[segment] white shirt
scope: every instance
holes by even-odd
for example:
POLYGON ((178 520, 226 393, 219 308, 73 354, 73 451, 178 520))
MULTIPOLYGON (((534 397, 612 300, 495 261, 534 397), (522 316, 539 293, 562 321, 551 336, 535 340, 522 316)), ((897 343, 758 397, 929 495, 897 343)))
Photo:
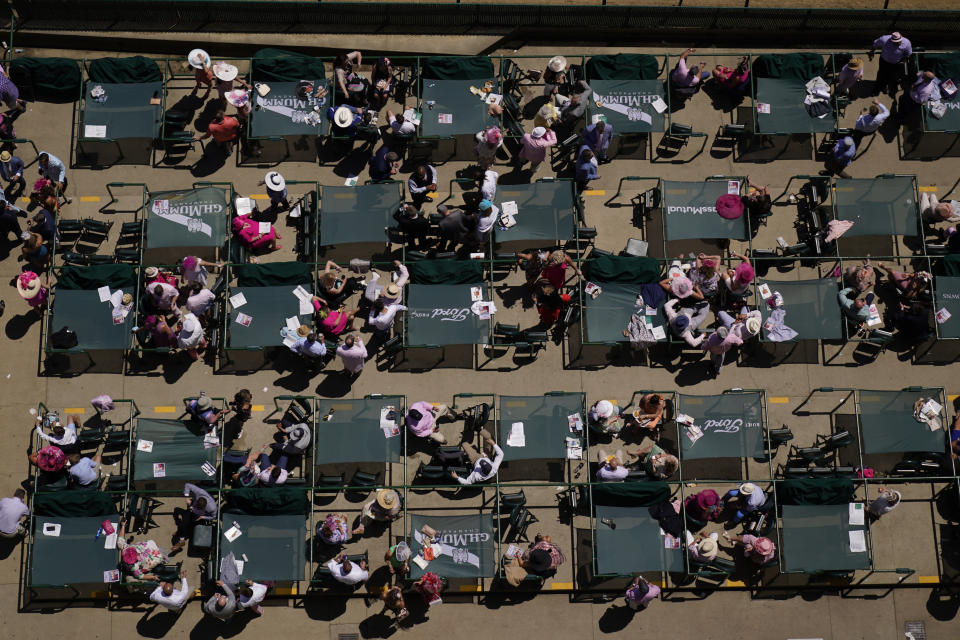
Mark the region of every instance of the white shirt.
POLYGON ((64 427, 65 431, 64 435, 61 438, 54 435, 49 435, 43 432, 40 425, 37 425, 36 430, 39 436, 43 439, 57 446, 66 446, 75 443, 77 440, 77 435, 75 423, 70 422, 64 427))
POLYGON ((877 516, 881 516, 893 510, 900 505, 901 495, 898 491, 888 490, 890 493, 895 495, 897 499, 896 503, 892 505, 886 496, 882 494, 872 502, 871 502, 867 510, 877 516))
POLYGON ((30 513, 29 508, 18 497, 7 497, 0 500, 0 532, 7 534, 14 534, 18 529, 22 517, 30 513))
POLYGON ((395 116, 390 116, 389 122, 391 129, 395 132, 401 134, 411 134, 416 131, 416 127, 413 122, 405 120, 401 123, 398 122, 395 116))
POLYGON ((178 345, 180 348, 191 349, 196 347, 201 343, 203 336, 203 329, 198 320, 193 322, 195 329, 192 333, 187 331, 186 328, 182 329, 178 334, 178 345))
POLYGON ((391 327, 394 321, 396 313, 402 310, 407 310, 406 306, 398 304, 390 304, 385 307, 385 313, 378 313, 372 310, 368 318, 369 324, 381 331, 385 331, 391 327))
POLYGON ((336 353, 343 360, 344 368, 352 373, 356 373, 362 370, 368 353, 361 340, 355 340, 354 344, 352 348, 348 348, 344 345, 338 346, 336 353))
POLYGON ((477 229, 478 235, 488 232, 492 229, 496 221, 500 215, 500 210, 496 205, 492 205, 490 214, 486 216, 480 215, 478 218, 477 229))
POLYGON ((598 470, 596 476, 599 481, 619 481, 625 479, 629 474, 629 469, 622 465, 615 468, 611 468, 606 464, 602 464, 598 470))
POLYGON ((356 563, 351 562, 351 567, 349 572, 345 576, 342 571, 342 563, 338 563, 334 557, 326 565, 330 571, 333 578, 342 583, 350 585, 357 584, 366 580, 370 577, 368 571, 363 569, 356 563))
POLYGON ((190 595, 187 579, 184 577, 181 581, 181 585, 180 589, 175 589, 169 597, 163 594, 162 586, 157 586, 149 596, 149 600, 155 603, 160 604, 173 611, 177 611, 183 608, 190 595))
POLYGON ((497 190, 497 183, 499 175, 497 172, 488 169, 484 174, 483 182, 480 188, 480 194, 482 199, 486 199, 492 202, 495 198, 497 190))
POLYGON ((238 603, 240 608, 251 608, 261 603, 265 598, 268 588, 265 584, 255 583, 249 586, 253 594, 248 598, 240 593, 238 603))
POLYGON ((215 295, 208 289, 203 289, 196 294, 188 296, 186 307, 189 312, 199 316, 208 310, 216 299, 215 295))
POLYGON ((487 457, 480 458, 474 465, 472 472, 465 478, 457 477, 458 482, 463 485, 468 485, 487 480, 491 478, 497 473, 498 469, 504 458, 504 453, 502 449, 499 445, 495 444, 493 446, 495 457, 491 462, 487 457), (491 469, 489 473, 485 475, 480 471, 480 463, 483 459, 491 463, 491 469))
POLYGON ((889 110, 882 104, 878 104, 879 112, 876 116, 872 116, 869 112, 861 114, 858 118, 855 126, 856 130, 867 133, 871 133, 877 131, 890 114, 889 110))
POLYGON ((88 486, 97 480, 99 476, 97 470, 97 462, 90 458, 84 457, 75 464, 71 464, 68 475, 75 479, 78 484, 82 486, 88 486))

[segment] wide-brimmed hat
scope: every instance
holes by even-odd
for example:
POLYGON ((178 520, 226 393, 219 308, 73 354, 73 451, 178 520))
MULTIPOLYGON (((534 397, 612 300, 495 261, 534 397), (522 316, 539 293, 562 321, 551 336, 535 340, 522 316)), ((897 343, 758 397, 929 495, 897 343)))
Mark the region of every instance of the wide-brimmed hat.
POLYGON ((398 503, 398 495, 393 489, 381 489, 377 491, 376 500, 379 505, 385 509, 391 509, 398 503))
POLYGON ((699 555, 706 559, 712 559, 716 557, 718 553, 718 546, 715 540, 711 538, 706 538, 698 543, 698 549, 699 555))
POLYGON ((670 283, 671 290, 675 296, 682 299, 691 296, 693 289, 693 285, 689 278, 683 275, 679 275, 671 278, 670 283))
POLYGON ((128 293, 124 293, 122 296, 121 300, 121 304, 126 305, 132 304, 133 300, 133 298, 132 294, 128 293))
POLYGON ((396 559, 400 562, 405 562, 410 559, 412 554, 411 550, 409 546, 405 541, 402 541, 397 544, 394 552, 396 559))
POLYGON ((860 58, 853 58, 847 63, 847 67, 852 70, 857 70, 861 68, 863 64, 863 60, 860 58))
POLYGON ((211 65, 211 59, 208 53, 204 49, 195 48, 188 53, 188 62, 190 66, 196 69, 202 69, 211 65))
POLYGON ((599 417, 604 418, 608 418, 614 415, 615 410, 613 405, 610 401, 606 400, 602 400, 597 402, 595 406, 595 411, 599 417))
POLYGON ((211 409, 213 404, 211 399, 205 395, 201 395, 197 400, 197 408, 203 411, 211 409))
POLYGON ((159 274, 158 268, 154 266, 149 266, 144 271, 144 276, 148 279, 156 278, 159 274))
POLYGON ((894 42, 900 42, 902 39, 902 35, 898 32, 893 32, 891 35, 891 40, 894 42))
POLYGON ((761 323, 759 319, 755 317, 748 317, 744 324, 746 331, 752 336, 756 336, 759 332, 761 327, 761 323))
POLYGON ((311 333, 310 328, 306 325, 301 325, 297 330, 297 335, 301 337, 305 337, 311 333))
POLYGON ((735 269, 735 279, 742 284, 749 284, 755 278, 755 271, 751 264, 742 261, 735 269))
POLYGON ((336 125, 341 128, 345 128, 351 125, 354 120, 354 116, 350 109, 345 106, 339 106, 334 113, 334 121, 336 125))
POLYGON ((545 128, 541 126, 537 126, 532 130, 531 135, 533 138, 538 139, 544 136, 546 132, 545 128))
POLYGON ((567 66, 567 61, 564 56, 559 56, 559 55, 551 58, 548 62, 548 68, 552 71, 556 73, 561 72, 565 70, 567 66))
POLYGON ((718 214, 725 219, 737 219, 742 216, 744 209, 744 205, 742 200, 739 196, 732 194, 724 194, 717 198, 715 205, 718 214))
POLYGON ((715 490, 709 489, 705 489, 697 494, 697 505, 702 509, 709 509, 716 506, 719 502, 719 497, 715 490))
POLYGON ((746 482, 739 485, 739 492, 745 495, 751 495, 756 491, 757 487, 752 483, 746 482))
POLYGON ((275 171, 270 171, 265 176, 264 181, 266 186, 273 191, 281 191, 285 189, 285 180, 279 172, 275 171))
POLYGON ((761 537, 754 542, 754 548, 760 555, 767 555, 773 552, 775 548, 774 543, 769 538, 761 537))
POLYGON ((17 279, 16 285, 18 292, 22 298, 29 300, 36 296, 42 286, 39 276, 35 273, 31 271, 27 271, 22 273, 17 279))
POLYGON ((555 111, 553 105, 549 104, 544 104, 540 109, 538 113, 541 118, 547 119, 555 117, 555 111))
POLYGON ((234 80, 238 75, 239 71, 237 67, 231 64, 223 62, 219 62, 213 66, 214 75, 220 80, 226 82, 234 80))
POLYGON ((183 321, 183 331, 188 334, 192 334, 198 330, 199 324, 194 317, 185 317, 183 321))
POLYGON ((543 549, 533 549, 528 556, 525 569, 532 573, 541 573, 549 570, 551 566, 552 560, 549 552, 543 549))
POLYGON ((136 563, 139 558, 139 554, 137 550, 134 546, 129 546, 123 549, 122 555, 122 559, 125 564, 132 565, 136 563))
POLYGON ((58 471, 64 467, 66 462, 66 456, 60 448, 50 445, 40 449, 37 453, 37 465, 41 470, 49 472, 58 471))
POLYGON ((239 108, 243 107, 249 102, 249 95, 245 89, 235 89, 226 93, 225 96, 226 100, 232 105, 239 108))
POLYGON ((0 162, 9 162, 12 156, 9 150, 3 150, 0 154, 0 162))
POLYGON ((398 297, 400 292, 399 287, 394 283, 392 283, 386 287, 385 291, 387 296, 394 298, 398 297))
POLYGON ((495 127, 487 130, 485 137, 487 143, 496 145, 502 141, 503 137, 502 133, 499 128, 495 127))

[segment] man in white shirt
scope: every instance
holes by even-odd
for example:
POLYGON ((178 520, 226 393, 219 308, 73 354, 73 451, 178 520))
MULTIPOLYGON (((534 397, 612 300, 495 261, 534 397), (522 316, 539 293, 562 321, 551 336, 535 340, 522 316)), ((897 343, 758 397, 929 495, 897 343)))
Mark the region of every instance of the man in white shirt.
POLYGON ((98 465, 101 459, 101 455, 96 455, 94 458, 84 457, 76 453, 69 456, 70 466, 68 473, 69 477, 76 485, 83 486, 88 486, 96 482, 99 478, 98 465))
POLYGON ((5 538, 14 538, 26 535, 28 531, 21 522, 22 518, 29 515, 30 511, 24 501, 26 494, 23 489, 18 489, 14 492, 13 497, 0 499, 0 537, 5 538))
POLYGON ((476 234, 476 240, 482 245, 488 238, 489 234, 500 215, 500 210, 489 199, 484 199, 479 203, 478 207, 480 214, 477 221, 476 234))
POLYGON ((375 328, 378 333, 384 334, 388 333, 393 324, 396 315, 398 311, 407 310, 406 305, 396 304, 386 304, 382 299, 378 299, 373 303, 368 319, 368 323, 375 328))
POLYGON ((478 170, 478 180, 481 199, 487 200, 492 202, 495 199, 497 190, 497 183, 499 175, 497 172, 491 170, 481 171, 478 170))
POLYGON ((416 125, 412 122, 406 121, 402 114, 394 114, 388 108, 386 114, 391 130, 395 133, 403 135, 409 135, 415 133, 416 129, 416 125))
POLYGON ((623 463, 624 453, 621 449, 612 455, 608 455, 605 450, 601 449, 598 452, 598 457, 599 467, 596 476, 598 481, 603 482, 612 482, 623 481, 629 474, 629 470, 623 463))
POLYGON ((482 429, 480 434, 485 450, 495 454, 492 461, 487 454, 481 454, 470 442, 463 442, 461 446, 473 466, 471 473, 465 478, 460 477, 452 470, 450 475, 462 485, 469 485, 489 480, 496 474, 504 457, 504 453, 502 449, 493 439, 488 430, 482 429))
POLYGON ((77 442, 77 430, 76 425, 80 418, 74 415, 68 415, 68 422, 65 428, 59 422, 52 427, 50 435, 44 433, 41 426, 42 420, 39 416, 36 421, 36 431, 39 437, 56 446, 62 448, 69 447, 77 442))
POLYGON ((257 583, 247 578, 244 586, 238 590, 238 596, 237 606, 238 610, 252 610, 257 616, 262 615, 262 606, 259 604, 264 600, 268 590, 268 585, 257 583))
POLYGON ((339 582, 349 585, 353 585, 361 583, 365 581, 369 578, 366 562, 362 561, 357 565, 351 563, 345 554, 342 554, 330 560, 326 565, 330 571, 333 578, 339 582))
POLYGON ((153 590, 149 597, 150 601, 163 606, 172 611, 180 611, 192 595, 186 577, 186 572, 181 572, 181 585, 179 589, 175 589, 172 582, 163 582, 153 590))
POLYGON ((299 337, 289 349, 294 352, 310 358, 321 358, 325 356, 327 352, 325 344, 323 340, 318 340, 318 336, 314 332, 309 332, 306 336, 299 337))
POLYGON ((881 103, 877 99, 872 99, 872 105, 869 109, 865 109, 857 119, 855 127, 856 131, 863 133, 873 133, 880 127, 890 114, 889 110, 881 103))

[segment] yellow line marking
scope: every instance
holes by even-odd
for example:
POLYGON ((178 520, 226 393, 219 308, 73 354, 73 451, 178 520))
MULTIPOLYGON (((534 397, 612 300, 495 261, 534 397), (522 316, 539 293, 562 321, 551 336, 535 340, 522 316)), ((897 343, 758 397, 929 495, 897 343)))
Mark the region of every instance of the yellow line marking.
POLYGON ((85 414, 85 409, 84 407, 81 407, 77 408, 66 408, 64 409, 65 413, 70 414, 78 414, 82 415, 85 414))
POLYGON ((728 579, 723 586, 730 587, 744 587, 747 585, 742 581, 728 579))
POLYGON ((571 590, 575 587, 573 582, 553 582, 550 586, 551 589, 556 590, 571 590))
POLYGON ((917 577, 920 584, 939 584, 940 581, 939 576, 921 576, 923 575, 917 577))
POLYGON ((769 400, 770 403, 781 404, 785 404, 789 402, 789 398, 787 397, 770 397, 769 400))
POLYGON ((953 402, 956 398, 960 397, 960 395, 953 394, 955 395, 947 395, 947 399, 949 402, 953 402))
POLYGON ((935 192, 937 191, 937 187, 935 186, 921 186, 917 189, 921 192, 935 192))
POLYGON ((174 406, 154 406, 154 413, 175 413, 178 409, 174 406))
POLYGON ((459 585, 459 592, 477 592, 481 591, 480 585, 459 585))
POLYGON ((699 405, 703 404, 703 400, 700 398, 687 398, 683 400, 684 404, 699 405))
POLYGON ((606 191, 601 189, 594 189, 592 190, 586 190, 580 193, 581 195, 590 196, 604 196, 606 193, 606 191))
POLYGON ((81 196, 80 199, 81 202, 99 202, 101 201, 101 197, 99 196, 81 196))
POLYGON ((266 200, 270 197, 266 194, 252 194, 248 196, 250 199, 259 200, 266 200))
POLYGON ((289 596, 298 595, 298 590, 296 585, 289 587, 277 587, 274 592, 278 595, 289 596))
POLYGON ((28 197, 21 197, 20 199, 19 197, 19 202, 24 203, 28 203, 30 202, 30 198, 28 197))
POLYGON ((251 411, 256 412, 263 412, 265 409, 264 405, 252 405, 251 407, 251 411))
POLYGON ((503 403, 503 406, 510 407, 525 407, 527 403, 524 401, 508 401, 503 403))
POLYGON ((355 406, 351 403, 340 403, 338 404, 331 404, 329 409, 338 410, 352 410, 355 406))

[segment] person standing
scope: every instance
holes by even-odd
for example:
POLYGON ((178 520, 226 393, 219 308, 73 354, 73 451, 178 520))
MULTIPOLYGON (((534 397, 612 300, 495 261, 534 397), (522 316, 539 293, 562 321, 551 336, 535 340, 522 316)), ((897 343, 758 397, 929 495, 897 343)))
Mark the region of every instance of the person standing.
POLYGON ((471 226, 476 224, 476 215, 468 214, 458 208, 451 209, 444 205, 438 205, 437 210, 443 217, 438 224, 440 237, 440 242, 437 247, 438 252, 454 251, 457 245, 465 240, 471 226))
POLYGON ((181 585, 180 589, 175 589, 173 582, 167 581, 161 582, 153 591, 149 597, 150 601, 163 606, 172 611, 178 611, 182 610, 191 595, 185 571, 180 574, 181 581, 181 585))
POLYGON ((408 190, 411 195, 413 206, 418 210, 421 208, 423 203, 427 201, 432 201, 432 197, 428 194, 437 190, 437 172, 434 166, 427 163, 423 163, 418 166, 408 180, 408 190))
POLYGON ((366 562, 362 560, 357 564, 353 564, 349 559, 345 553, 340 555, 328 561, 326 565, 334 579, 339 582, 348 585, 355 585, 364 582, 369 578, 369 574, 366 562))
POLYGON ((599 178, 597 161, 593 151, 586 145, 582 145, 576 161, 575 177, 578 193, 585 191, 590 180, 599 178))
MULTIPOLYGON (((430 221, 420 214, 419 205, 404 204, 393 216, 404 236, 409 249, 418 249, 425 252, 432 245, 426 238, 431 229, 430 221)), ((427 199, 424 193, 423 198, 427 199)))
POLYGON ((276 211, 289 209, 288 194, 283 176, 278 171, 269 171, 262 182, 257 183, 261 186, 265 186, 271 203, 271 207, 276 211))
POLYGON ((336 355, 340 357, 346 372, 353 376, 359 375, 362 370, 368 355, 367 349, 360 338, 352 334, 346 337, 343 344, 337 348, 336 355))
POLYGON ((583 139, 586 144, 594 153, 601 162, 608 162, 608 150, 612 139, 613 131, 613 127, 602 120, 597 121, 597 122, 587 126, 583 131, 583 139))
POLYGON ((200 141, 212 137, 219 147, 224 148, 227 155, 232 154, 234 141, 237 139, 240 125, 238 120, 234 117, 226 116, 224 110, 220 109, 216 114, 213 119, 209 124, 206 133, 201 136, 194 136, 193 141, 200 141))
POLYGON ((530 169, 534 173, 546 157, 547 149, 557 143, 557 138, 556 133, 541 126, 534 128, 532 132, 524 135, 522 139, 522 148, 519 153, 517 166, 522 167, 528 160, 531 164, 530 169))
POLYGON ((244 586, 239 588, 238 592, 237 611, 251 610, 258 616, 262 615, 263 611, 260 603, 264 600, 269 586, 247 579, 244 586))
POLYGON ((464 478, 458 476, 454 471, 450 470, 450 475, 462 485, 470 485, 488 480, 495 476, 504 458, 504 453, 502 449, 493 439, 489 431, 482 429, 479 434, 483 442, 483 453, 479 452, 470 442, 461 442, 461 448, 467 456, 472 466, 471 472, 464 478), (492 460, 488 455, 493 454, 492 460))
POLYGON ((874 521, 875 520, 895 509, 900 504, 902 496, 900 492, 884 487, 878 487, 878 497, 867 506, 866 511, 874 521))
POLYGON ((856 131, 862 138, 863 134, 867 134, 876 132, 890 114, 889 110, 881 103, 877 100, 873 98, 872 105, 867 109, 865 108, 857 120, 855 126, 856 131))
POLYGON ((648 581, 641 576, 637 576, 630 584, 625 593, 625 599, 628 606, 634 611, 645 609, 651 601, 655 599, 660 593, 660 587, 648 581))
POLYGON ((903 71, 903 64, 912 54, 912 48, 910 40, 903 37, 898 31, 891 34, 882 36, 876 39, 868 55, 870 60, 874 59, 875 52, 879 49, 880 57, 873 95, 878 95, 882 91, 886 91, 892 99, 896 95, 897 85, 901 78, 903 71))
POLYGON ((856 155, 856 146, 852 136, 845 136, 836 143, 833 148, 825 163, 825 169, 820 171, 821 175, 829 176, 835 174, 842 178, 849 179, 852 177, 845 171, 846 167, 850 165, 856 155))
POLYGON ((496 171, 488 170, 478 170, 477 175, 477 180, 479 188, 479 192, 481 200, 488 200, 492 202, 496 197, 499 175, 496 171))
POLYGON ((0 178, 8 182, 7 187, 3 190, 7 201, 15 201, 23 192, 26 186, 26 182, 23 176, 24 164, 21 158, 13 155, 7 150, 3 150, 0 154, 0 178))
POLYGON ((378 181, 390 180, 399 170, 399 162, 400 158, 398 154, 390 150, 391 149, 384 143, 369 161, 369 173, 371 180, 378 181))
POLYGON ((37 162, 40 175, 46 180, 50 180, 57 189, 59 194, 63 195, 66 203, 70 204, 73 199, 66 197, 65 192, 68 185, 68 181, 65 174, 66 168, 63 162, 55 156, 43 150, 38 156, 37 162))
POLYGON ((233 590, 221 580, 217 580, 216 584, 218 588, 216 592, 208 599, 203 608, 204 612, 210 616, 225 622, 229 621, 233 616, 236 610, 236 599, 233 590))

